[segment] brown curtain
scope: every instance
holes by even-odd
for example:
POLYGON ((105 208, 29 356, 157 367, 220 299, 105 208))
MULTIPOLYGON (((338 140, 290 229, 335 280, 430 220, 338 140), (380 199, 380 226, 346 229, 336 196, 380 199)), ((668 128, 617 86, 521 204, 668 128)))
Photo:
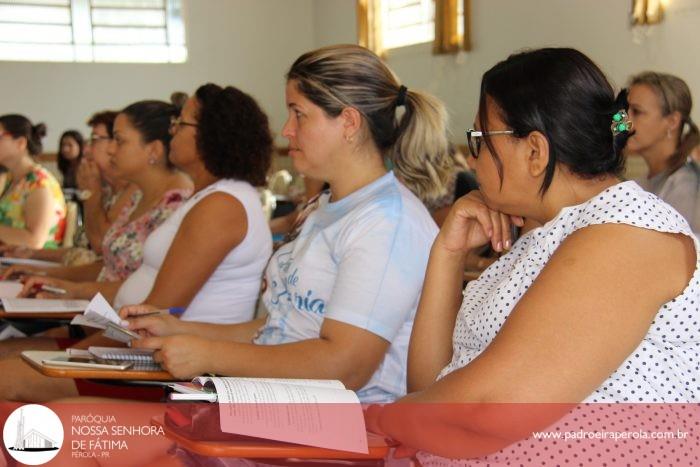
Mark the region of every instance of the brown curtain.
POLYGON ((381 9, 380 0, 356 0, 357 18, 358 44, 371 50, 381 57, 384 53, 382 41, 381 24, 381 9))
POLYGON ((433 54, 446 54, 457 53, 461 48, 466 51, 471 50, 471 0, 435 0, 435 37, 433 45, 433 54), (460 39, 458 28, 458 9, 459 1, 463 1, 464 23, 464 35, 460 39))

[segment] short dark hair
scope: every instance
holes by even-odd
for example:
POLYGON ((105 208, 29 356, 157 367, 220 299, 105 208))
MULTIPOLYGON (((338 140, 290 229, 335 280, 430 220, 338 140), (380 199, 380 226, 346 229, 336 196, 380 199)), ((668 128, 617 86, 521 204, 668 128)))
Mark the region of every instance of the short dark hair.
POLYGON ((229 86, 225 88, 209 83, 198 88, 195 95, 199 105, 198 116, 198 130, 196 136, 197 148, 208 171, 219 178, 231 178, 246 181, 255 186, 264 185, 271 162, 273 140, 269 126, 268 117, 253 98, 235 87, 229 86))
POLYGON ((9 134, 14 138, 24 137, 27 141, 27 150, 30 155, 36 156, 42 153, 43 147, 41 140, 46 134, 47 129, 45 124, 41 123, 34 126, 27 117, 17 114, 7 114, 0 117, 0 123, 9 134))
POLYGON ((87 122, 88 126, 94 127, 98 125, 104 125, 107 129, 109 137, 113 137, 113 129, 114 121, 119 113, 115 111, 107 110, 93 114, 87 122))
MULTIPOLYGON (((483 131, 487 131, 487 97, 495 103, 505 124, 513 131, 515 137, 523 138, 533 131, 539 131, 549 140, 550 158, 539 193, 544 194, 551 184, 557 162, 564 164, 574 173, 582 177, 591 178, 604 174, 619 175, 624 168, 624 158, 621 154, 630 132, 623 132, 614 137, 611 130, 612 116, 621 109, 627 109, 626 94, 622 93, 616 98, 613 88, 597 65, 581 52, 570 48, 545 48, 514 54, 494 66, 482 76, 478 118, 483 131)), ((502 179, 502 164, 490 140, 487 136, 485 142, 494 158, 502 179)))
POLYGON ((159 141, 163 144, 166 154, 166 163, 169 168, 175 168, 168 156, 170 148, 171 137, 170 130, 171 119, 179 114, 179 108, 174 105, 162 101, 152 100, 144 100, 132 104, 123 109, 120 113, 126 116, 134 127, 140 134, 142 139, 146 144, 155 141, 159 141))

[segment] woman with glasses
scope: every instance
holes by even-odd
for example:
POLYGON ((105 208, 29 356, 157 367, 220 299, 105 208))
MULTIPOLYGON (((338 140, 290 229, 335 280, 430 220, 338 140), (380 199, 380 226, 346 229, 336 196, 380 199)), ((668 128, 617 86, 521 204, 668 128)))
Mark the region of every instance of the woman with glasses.
POLYGON ((6 256, 59 262, 66 266, 80 265, 97 262, 102 246, 102 240, 110 226, 131 198, 134 193, 139 191, 137 186, 115 175, 113 167, 110 163, 107 149, 112 136, 112 129, 117 112, 111 111, 102 111, 93 115, 87 123, 91 128, 91 137, 85 142, 84 156, 78 169, 76 180, 83 204, 84 214, 83 225, 75 235, 73 248, 44 249, 37 250, 24 247, 8 246, 0 247, 0 251, 6 256))
MULTIPOLYGON (((623 93, 618 100, 604 75, 590 59, 574 49, 542 49, 514 54, 484 73, 474 130, 466 132, 481 189, 458 200, 434 243, 410 345, 408 382, 411 393, 396 404, 369 410, 369 427, 406 445, 404 452, 427 451, 419 457, 423 465, 455 465, 440 457, 470 458, 488 455, 545 427, 580 402, 699 402, 700 390, 695 379, 700 372, 700 335, 697 325, 700 279, 696 241, 686 220, 669 205, 640 188, 635 182, 619 180, 624 161, 622 150, 632 127, 623 93), (489 242, 496 250, 508 252, 461 292, 462 260, 467 252, 489 242), (524 217, 542 224, 512 244, 509 225, 521 225, 524 217), (525 415, 514 403, 554 403, 529 407, 525 415)), ((507 448, 483 463, 535 459, 538 441, 532 440, 507 448)), ((561 444, 552 454, 570 460, 578 443, 561 444)), ((565 430, 582 428, 584 421, 573 419, 565 430)))
MULTIPOLYGON (((216 325, 178 320, 169 316, 132 317, 131 328, 143 330, 158 337, 140 339, 139 346, 158 349, 154 357, 179 379, 206 373, 241 376, 339 379, 363 401, 389 401, 405 393, 406 351, 430 246, 438 230, 422 202, 407 186, 424 198, 441 197, 451 170, 445 127, 446 112, 441 102, 429 95, 407 89, 375 54, 360 46, 332 46, 305 53, 294 62, 287 76, 286 99, 288 118, 281 133, 289 140, 290 155, 297 170, 308 177, 329 182, 330 189, 311 200, 297 222, 297 228, 271 258, 265 272, 266 287, 262 298, 268 317, 236 325, 216 325), (384 165, 387 157, 406 186, 384 165)), ((151 311, 148 307, 129 307, 121 310, 123 318, 151 311)))
POLYGON ((42 153, 41 139, 47 134, 45 124, 34 125, 23 115, 10 114, 0 116, 0 164, 7 168, 9 176, 0 199, 0 242, 7 245, 35 248, 58 248, 62 242, 65 228, 66 205, 59 183, 51 173, 36 162, 34 158, 42 153))
POLYGON ((630 105, 630 116, 634 124, 634 133, 627 142, 626 151, 631 154, 641 155, 649 170, 645 178, 637 181, 643 188, 655 194, 671 205, 687 219, 694 232, 700 232, 700 166, 689 157, 694 149, 700 144, 700 134, 696 125, 691 119, 692 101, 690 90, 683 80, 670 74, 651 72, 644 72, 631 77, 628 98, 630 105))
MULTIPOLYGON (((177 115, 178 109, 170 104, 158 101, 141 101, 127 107, 118 114, 114 122, 113 137, 108 143, 107 151, 116 176, 132 183, 138 187, 106 232, 102 242, 102 262, 89 265, 57 268, 40 268, 24 266, 14 266, 5 273, 5 277, 22 273, 41 272, 49 277, 40 276, 39 282, 61 288, 66 292, 60 295, 65 298, 91 298, 100 291, 108 300, 112 300, 122 282, 141 265, 143 257, 143 243, 150 233, 168 218, 191 194, 191 181, 173 166, 168 157, 171 136, 169 131, 171 118, 177 115)), ((34 285, 37 281, 30 277, 25 282, 25 287, 20 296, 50 296, 47 292, 37 291, 34 285)))
MULTIPOLYGON (((272 238, 255 185, 263 185, 270 165, 273 142, 266 115, 252 97, 235 88, 208 84, 200 87, 186 103, 180 115, 171 122, 170 160, 194 181, 194 194, 148 237, 143 247, 143 261, 140 267, 121 284, 115 303, 134 304, 145 302, 157 309, 179 307, 185 311, 177 320, 219 323, 241 323, 253 318, 262 280, 262 274, 272 250, 272 238)), ((0 385, 0 399, 11 398, 18 400, 47 400, 78 395, 107 395, 117 397, 158 400, 163 394, 160 390, 121 390, 87 382, 46 378, 26 367, 16 355, 8 355, 0 364, 0 371, 20 372, 21 376, 0 385)), ((56 348, 57 343, 47 339, 42 342, 35 339, 14 346, 11 351, 16 354, 19 349, 56 348)), ((83 348, 93 345, 115 345, 96 334, 72 345, 83 348)), ((38 277, 27 280, 27 287, 37 282, 69 288, 65 282, 38 277)), ((0 342, 0 350, 10 347, 0 342)))

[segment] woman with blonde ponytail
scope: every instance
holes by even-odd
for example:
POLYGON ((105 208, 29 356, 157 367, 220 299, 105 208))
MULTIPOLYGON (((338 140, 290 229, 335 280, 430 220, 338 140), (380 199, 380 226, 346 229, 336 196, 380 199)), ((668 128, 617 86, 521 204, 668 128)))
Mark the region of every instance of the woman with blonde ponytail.
MULTIPOLYGON (((290 155, 296 169, 307 177, 328 182, 330 189, 311 200, 297 221, 297 227, 271 258, 265 273, 266 289, 261 299, 268 312, 267 318, 236 325, 220 325, 186 322, 162 315, 131 319, 131 327, 159 337, 140 339, 138 346, 160 349, 154 356, 175 376, 184 378, 206 373, 240 376, 339 379, 364 402, 392 400, 406 393, 407 348, 431 246, 438 230, 421 200, 442 196, 451 169, 445 130, 445 109, 438 100, 403 86, 381 60, 368 50, 358 46, 343 45, 324 48, 304 54, 295 61, 287 74, 286 101, 289 114, 282 133, 289 141, 290 155), (390 158, 395 171, 387 171, 385 163, 390 158), (215 353, 226 358, 211 359, 215 353)), ((132 311, 122 310, 123 318, 132 311)))
POLYGON ((700 135, 697 125, 691 120, 692 100, 689 88, 683 80, 673 75, 647 71, 631 77, 628 99, 635 132, 628 140, 626 148, 628 153, 640 155, 647 164, 649 171, 646 177, 637 181, 642 187, 658 196, 671 205, 688 220, 694 232, 700 232, 700 167, 691 157, 693 151, 700 143, 700 135))

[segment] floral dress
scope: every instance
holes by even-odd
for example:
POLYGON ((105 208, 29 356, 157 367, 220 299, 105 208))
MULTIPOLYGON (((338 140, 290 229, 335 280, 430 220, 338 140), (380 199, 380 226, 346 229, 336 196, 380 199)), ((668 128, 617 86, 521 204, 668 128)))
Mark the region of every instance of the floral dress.
POLYGON ((104 266, 98 277, 98 281, 123 281, 141 265, 143 257, 143 245, 148 235, 167 219, 193 192, 188 189, 174 189, 166 192, 159 203, 150 210, 133 220, 129 219, 132 213, 138 206, 141 196, 141 191, 135 192, 105 235, 103 241, 102 250, 104 266))
POLYGON ((46 169, 36 164, 23 179, 14 184, 8 180, 0 200, 0 224, 19 229, 26 229, 26 225, 24 207, 29 196, 37 189, 45 188, 49 190, 53 205, 51 212, 51 225, 48 238, 42 248, 57 249, 62 243, 66 225, 66 205, 60 185, 54 176, 46 169))

